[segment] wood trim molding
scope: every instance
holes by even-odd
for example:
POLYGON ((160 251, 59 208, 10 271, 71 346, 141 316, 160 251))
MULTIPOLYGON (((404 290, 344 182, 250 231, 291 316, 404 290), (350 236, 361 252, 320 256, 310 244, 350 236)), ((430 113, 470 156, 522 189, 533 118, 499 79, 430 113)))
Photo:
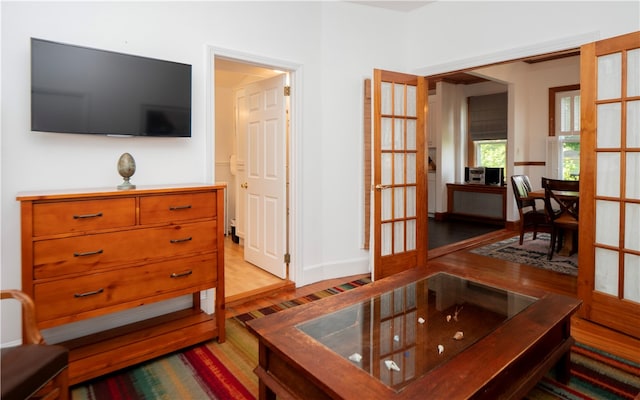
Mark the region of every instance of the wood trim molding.
POLYGON ((520 47, 463 59, 418 69, 416 73, 427 76, 452 72, 467 72, 474 69, 508 62, 519 61, 542 55, 549 55, 559 52, 564 52, 568 49, 572 49, 577 48, 585 44, 600 40, 601 36, 599 32, 594 30, 586 33, 551 41, 539 43, 533 45, 520 47))
POLYGON ((364 95, 363 114, 363 177, 364 181, 363 190, 363 203, 364 219, 363 240, 362 249, 370 249, 370 227, 371 185, 372 180, 371 161, 371 133, 372 126, 371 109, 372 95, 371 91, 372 83, 371 79, 365 79, 364 84, 363 97, 364 95))
POLYGON ((546 162, 544 161, 517 161, 519 162, 514 162, 513 166, 546 166, 546 162))
MULTIPOLYGON (((470 134, 469 135, 470 129, 470 118, 466 117, 466 129, 467 135, 466 133, 467 143, 467 166, 476 166, 476 158, 474 144, 470 134)), ((469 113, 470 98, 468 97, 466 98, 467 108, 467 113, 469 113)))

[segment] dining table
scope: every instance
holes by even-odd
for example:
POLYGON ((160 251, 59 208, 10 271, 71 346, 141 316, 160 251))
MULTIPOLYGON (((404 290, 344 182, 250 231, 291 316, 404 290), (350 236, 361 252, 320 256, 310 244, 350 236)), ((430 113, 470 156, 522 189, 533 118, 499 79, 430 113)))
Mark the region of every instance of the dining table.
MULTIPOLYGON (((529 197, 535 199, 543 199, 544 201, 545 195, 545 189, 540 189, 529 192, 529 197)), ((556 194, 562 197, 580 198, 579 197, 579 192, 575 191, 556 191, 556 194)))
MULTIPOLYGON (((577 252, 577 249, 573 247, 574 240, 573 239, 573 231, 567 229, 564 235, 565 235, 561 249, 558 251, 558 255, 565 256, 569 256, 572 254, 577 252)), ((540 199, 544 201, 545 197, 545 189, 539 189, 529 192, 528 197, 534 199, 540 199)), ((574 198, 579 198, 579 192, 575 191, 556 191, 556 195, 561 197, 574 198)))

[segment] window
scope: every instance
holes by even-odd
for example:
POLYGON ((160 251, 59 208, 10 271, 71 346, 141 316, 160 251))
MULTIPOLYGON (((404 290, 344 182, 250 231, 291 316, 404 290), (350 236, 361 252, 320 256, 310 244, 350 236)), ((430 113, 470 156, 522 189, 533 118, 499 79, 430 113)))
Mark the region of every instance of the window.
POLYGON ((549 89, 549 103, 550 117, 549 126, 550 142, 548 156, 548 175, 557 179, 578 180, 580 173, 580 94, 579 85, 573 85, 549 89))
POLYGON ((569 180, 579 180, 580 170, 580 137, 576 135, 572 136, 564 136, 560 137, 559 155, 560 163, 560 173, 559 175, 560 179, 569 180))
POLYGON ((506 156, 507 140, 476 140, 474 143, 475 156, 476 164, 480 166, 506 168, 506 156))
POLYGON ((555 136, 566 135, 579 135, 580 131, 580 91, 578 90, 571 91, 557 92, 555 105, 557 118, 555 124, 555 136))
POLYGON ((473 96, 468 98, 469 121, 469 137, 468 166, 497 167, 506 168, 507 127, 508 113, 508 92, 503 92, 489 95, 473 96))

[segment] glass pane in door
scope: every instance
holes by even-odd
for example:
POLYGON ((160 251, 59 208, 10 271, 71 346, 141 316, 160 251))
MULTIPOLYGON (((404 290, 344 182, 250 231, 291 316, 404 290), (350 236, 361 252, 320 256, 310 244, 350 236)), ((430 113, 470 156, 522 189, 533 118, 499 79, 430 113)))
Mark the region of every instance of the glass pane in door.
POLYGON ((597 148, 619 148, 621 144, 621 103, 606 103, 598 105, 597 110, 597 148))
POLYGON ((405 251, 404 240, 405 229, 404 225, 404 221, 394 222, 394 238, 395 236, 394 245, 394 253, 401 253, 405 251))
POLYGON ((405 115, 405 100, 404 91, 405 85, 394 84, 394 106, 393 115, 405 115))
POLYGON ((640 152, 628 152, 626 162, 626 198, 631 199, 640 200, 640 179, 638 179, 640 176, 640 152))
POLYGON ((407 200, 406 208, 407 206, 406 212, 406 216, 409 217, 416 217, 416 189, 414 186, 410 186, 406 188, 406 202, 407 200))
POLYGON ((405 146, 404 143, 405 136, 404 131, 404 121, 400 119, 394 119, 394 149, 399 150, 403 150, 405 146))
MULTIPOLYGON (((624 246, 626 250, 640 251, 640 204, 634 203, 627 203, 625 211, 625 241, 624 246)), ((640 281, 637 281, 639 287, 640 285, 640 281)))
POLYGON ((416 224, 416 220, 414 219, 408 219, 406 225, 407 225, 407 229, 406 248, 407 251, 415 250, 416 248, 416 228, 417 230, 416 224))
POLYGON ((636 96, 640 96, 640 49, 635 49, 627 52, 627 96, 630 97, 636 96))
POLYGON ((410 117, 416 117, 417 115, 416 110, 416 106, 417 102, 416 100, 417 88, 414 86, 407 86, 407 104, 406 108, 407 110, 406 115, 410 117))
POLYGON ((596 225, 598 228, 596 231, 596 243, 615 247, 619 246, 619 202, 599 200, 596 203, 596 225))
POLYGON ((403 153, 394 153, 394 184, 398 185, 399 184, 404 184, 405 182, 404 178, 405 172, 405 165, 404 158, 405 158, 403 153))
POLYGON ((625 254, 625 275, 624 294, 624 298, 631 301, 640 302, 640 256, 629 254, 625 254))
POLYGON ((404 187, 398 187, 394 189, 394 216, 401 217, 405 216, 405 211, 404 207, 405 203, 404 194, 404 187))
POLYGON ((598 57, 598 67, 597 88, 598 100, 618 98, 621 97, 622 58, 621 53, 615 53, 609 55, 598 57))
POLYGON ((596 179, 596 192, 598 196, 619 197, 620 193, 620 153, 616 152, 602 152, 597 154, 597 163, 598 167, 596 179))
POLYGON ((392 118, 382 118, 381 123, 381 150, 388 150, 392 149, 392 139, 393 135, 392 122, 392 118))
POLYGON ((617 296, 618 292, 618 252, 596 247, 595 258, 596 263, 595 274, 595 290, 601 292, 615 296, 617 296))
POLYGON ((381 82, 381 114, 388 115, 392 114, 392 103, 393 99, 392 94, 392 84, 388 82, 381 82))
POLYGON ((388 255, 392 253, 391 248, 391 241, 393 236, 392 233, 392 223, 383 223, 381 227, 381 234, 382 238, 381 253, 383 255, 388 255))
MULTIPOLYGON (((627 133, 626 142, 627 147, 634 148, 640 147, 640 101, 633 101, 627 102, 627 127, 626 125, 627 133)), ((638 79, 640 80, 640 76, 638 79)))
POLYGON ((406 137, 407 145, 407 150, 416 150, 416 121, 414 120, 407 120, 407 139, 406 137))

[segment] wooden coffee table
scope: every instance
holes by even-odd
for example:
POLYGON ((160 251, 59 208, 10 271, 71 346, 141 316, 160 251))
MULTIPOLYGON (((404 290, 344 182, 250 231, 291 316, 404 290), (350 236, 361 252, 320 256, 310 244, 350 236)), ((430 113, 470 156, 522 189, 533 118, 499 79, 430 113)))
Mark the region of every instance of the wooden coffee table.
POLYGON ((561 378, 568 379, 569 350, 574 341, 570 334, 570 318, 580 305, 580 300, 523 287, 507 288, 508 282, 482 281, 474 277, 463 277, 448 272, 446 266, 410 270, 344 293, 248 322, 248 327, 259 339, 259 364, 255 371, 259 378, 260 399, 382 399, 404 399, 429 398, 447 399, 480 398, 493 399, 522 397, 556 364, 561 378))

